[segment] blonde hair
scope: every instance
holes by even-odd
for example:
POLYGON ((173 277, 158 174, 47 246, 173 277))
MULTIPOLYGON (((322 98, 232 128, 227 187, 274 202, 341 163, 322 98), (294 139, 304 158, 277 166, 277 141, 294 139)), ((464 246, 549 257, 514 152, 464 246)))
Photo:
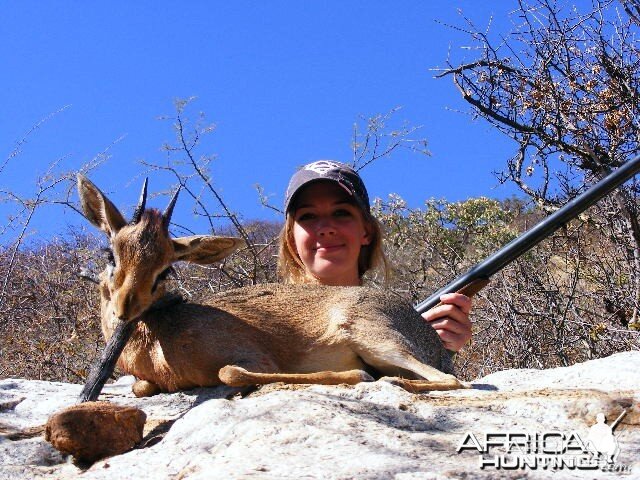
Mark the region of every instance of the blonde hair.
MULTIPOLYGON (((287 213, 284 225, 279 236, 278 270, 278 274, 282 282, 292 284, 311 283, 315 280, 308 275, 305 267, 297 252, 293 235, 294 215, 287 213)), ((371 228, 371 242, 367 245, 362 245, 358 260, 358 274, 361 280, 366 273, 371 271, 382 276, 382 283, 386 283, 389 275, 389 266, 382 246, 383 237, 381 225, 374 216, 358 207, 363 217, 364 222, 371 228)))

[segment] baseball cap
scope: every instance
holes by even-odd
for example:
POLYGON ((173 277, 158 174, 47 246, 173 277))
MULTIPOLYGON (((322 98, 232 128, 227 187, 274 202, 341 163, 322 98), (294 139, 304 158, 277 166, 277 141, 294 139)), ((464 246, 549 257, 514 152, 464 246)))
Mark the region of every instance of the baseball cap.
POLYGON ((305 186, 311 183, 323 180, 328 180, 336 182, 350 194, 361 208, 366 212, 370 212, 369 197, 363 181, 356 171, 348 165, 339 162, 327 160, 320 160, 306 165, 301 168, 292 176, 287 189, 285 197, 285 212, 288 212, 292 205, 292 202, 296 194, 305 186))

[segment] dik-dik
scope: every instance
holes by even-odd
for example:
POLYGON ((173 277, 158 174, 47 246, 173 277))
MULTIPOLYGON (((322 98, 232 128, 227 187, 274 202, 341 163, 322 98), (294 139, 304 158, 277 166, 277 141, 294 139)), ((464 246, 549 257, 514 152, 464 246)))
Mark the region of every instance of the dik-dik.
POLYGON ((168 296, 165 285, 166 272, 175 261, 187 261, 204 265, 214 263, 236 250, 241 244, 240 239, 201 235, 171 239, 169 232, 170 219, 177 193, 165 212, 146 208, 146 183, 132 219, 129 223, 109 199, 86 177, 78 175, 78 190, 85 217, 108 236, 112 253, 110 263, 100 275, 101 323, 105 339, 109 340, 118 325, 129 322, 133 331, 118 360, 118 367, 138 378, 132 389, 137 396, 222 384, 244 386, 276 382, 322 384, 354 384, 383 376, 400 377, 391 380, 412 391, 456 389, 465 386, 451 374, 451 361, 437 334, 408 303, 385 291, 362 287, 341 287, 267 284, 241 288, 214 294, 198 303, 162 302, 168 296))

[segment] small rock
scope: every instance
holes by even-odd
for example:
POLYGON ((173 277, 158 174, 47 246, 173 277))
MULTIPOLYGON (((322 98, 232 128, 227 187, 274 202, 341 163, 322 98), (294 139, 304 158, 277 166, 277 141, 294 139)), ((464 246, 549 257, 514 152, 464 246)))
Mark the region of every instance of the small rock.
POLYGON ((107 402, 101 401, 83 403, 69 407, 53 414, 47 421, 45 429, 45 439, 61 452, 72 455, 77 461, 92 463, 106 457, 120 454, 130 450, 142 440, 142 435, 146 414, 138 408, 117 405, 107 402))

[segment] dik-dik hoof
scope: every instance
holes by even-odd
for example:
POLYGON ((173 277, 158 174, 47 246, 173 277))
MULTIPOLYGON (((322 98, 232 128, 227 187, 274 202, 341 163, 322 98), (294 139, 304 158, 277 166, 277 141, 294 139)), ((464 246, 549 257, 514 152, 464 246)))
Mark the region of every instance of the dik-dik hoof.
POLYGON ((370 375, 366 372, 362 370, 359 371, 360 377, 360 382, 374 382, 375 380, 375 378, 370 375))
POLYGON ((155 384, 151 382, 144 380, 138 380, 132 385, 132 390, 135 396, 139 398, 142 397, 147 397, 155 395, 161 392, 160 388, 155 384))
POLYGON ((245 386, 253 383, 247 379, 247 375, 249 372, 244 368, 233 365, 227 365, 219 370, 218 376, 223 383, 229 386, 238 387, 245 386))

